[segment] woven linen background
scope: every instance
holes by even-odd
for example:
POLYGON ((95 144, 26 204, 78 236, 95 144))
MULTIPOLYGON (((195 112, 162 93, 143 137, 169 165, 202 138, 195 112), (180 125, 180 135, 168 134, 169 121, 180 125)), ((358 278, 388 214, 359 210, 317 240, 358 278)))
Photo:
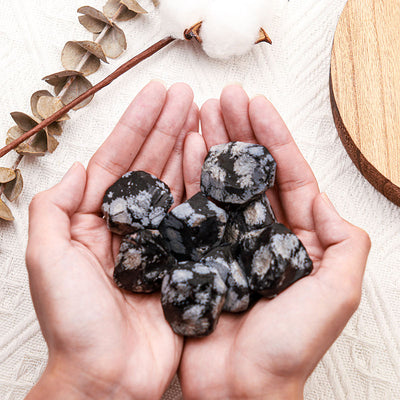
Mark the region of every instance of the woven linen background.
MULTIPOLYGON (((72 119, 65 124, 65 130, 55 153, 41 158, 23 160, 21 165, 26 187, 17 202, 11 205, 16 221, 12 223, 0 222, 0 400, 21 400, 44 371, 46 360, 46 348, 31 303, 24 259, 27 236, 28 205, 33 195, 54 185, 77 159, 86 165, 93 153, 109 133, 131 100, 151 78, 163 79, 168 86, 177 81, 184 81, 192 86, 198 106, 211 97, 217 97, 227 83, 241 82, 251 96, 262 93, 272 100, 284 118, 306 158, 313 168, 322 190, 326 191, 343 216, 369 233, 373 243, 363 287, 363 296, 360 308, 307 382, 305 399, 342 400, 379 400, 400 399, 400 210, 381 195, 362 177, 347 155, 337 135, 331 113, 328 85, 331 49, 335 28, 346 0, 290 0, 269 27, 265 27, 273 39, 273 46, 258 45, 246 56, 223 62, 209 59, 196 44, 182 42, 173 44, 122 77, 99 93, 88 107, 71 114, 72 119)), ((7 130, 14 124, 8 113, 16 110, 29 113, 29 98, 34 91, 49 88, 40 78, 61 70, 60 53, 67 40, 91 40, 90 34, 78 23, 76 9, 86 4, 100 9, 106 0, 0 0, 0 142, 4 143, 7 130)), ((105 65, 89 79, 96 83, 125 61, 160 38, 161 30, 159 15, 146 0, 141 3, 151 11, 149 15, 118 24, 127 34, 128 48, 122 57, 105 65)), ((178 385, 175 380, 165 398, 178 400, 181 396, 178 385)), ((0 160, 0 166, 10 166, 16 158, 14 152, 0 160)))

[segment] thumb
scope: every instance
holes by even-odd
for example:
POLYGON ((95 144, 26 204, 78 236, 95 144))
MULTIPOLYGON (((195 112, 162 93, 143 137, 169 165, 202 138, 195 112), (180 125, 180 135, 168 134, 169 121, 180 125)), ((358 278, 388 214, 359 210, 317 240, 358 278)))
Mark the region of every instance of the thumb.
POLYGON ((337 295, 343 295, 348 296, 354 300, 355 306, 357 306, 361 292, 362 281, 369 252, 371 244, 368 234, 361 229, 351 224, 340 216, 325 193, 316 196, 313 206, 313 213, 316 229, 316 233, 321 244, 325 249, 320 268, 315 275, 330 287, 333 288, 337 295))
POLYGON ((30 204, 29 211, 29 229, 27 255, 27 260, 32 253, 42 253, 43 248, 50 248, 57 251, 57 244, 69 242, 71 238, 70 231, 70 218, 78 208, 82 200, 86 183, 86 172, 82 164, 76 162, 68 171, 60 182, 56 185, 48 190, 35 195, 30 204))

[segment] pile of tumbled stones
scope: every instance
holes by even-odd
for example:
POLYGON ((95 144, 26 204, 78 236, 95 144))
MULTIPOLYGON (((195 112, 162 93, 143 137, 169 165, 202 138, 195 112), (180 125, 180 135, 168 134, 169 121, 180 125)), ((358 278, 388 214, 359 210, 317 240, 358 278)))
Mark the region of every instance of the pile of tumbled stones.
POLYGON ((300 240, 289 229, 277 222, 265 192, 274 185, 276 168, 275 160, 264 146, 239 142, 232 142, 211 148, 202 167, 201 192, 169 211, 173 203, 173 198, 167 185, 154 176, 142 171, 129 172, 108 189, 104 197, 102 209, 109 229, 116 234, 124 235, 114 270, 114 280, 120 288, 137 293, 150 293, 161 289, 161 300, 165 317, 176 334, 187 336, 204 336, 213 332, 222 311, 237 313, 248 309, 255 297, 273 298, 293 283, 311 272, 312 262, 300 240))

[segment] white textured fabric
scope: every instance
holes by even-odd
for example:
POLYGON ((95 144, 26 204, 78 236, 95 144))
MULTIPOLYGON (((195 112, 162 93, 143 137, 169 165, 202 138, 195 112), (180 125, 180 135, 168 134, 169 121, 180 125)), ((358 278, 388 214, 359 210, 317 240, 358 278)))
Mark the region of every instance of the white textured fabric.
MULTIPOLYGON (((209 59, 195 43, 176 43, 134 69, 97 95, 89 107, 72 114, 72 120, 66 123, 60 145, 54 154, 36 159, 25 159, 21 166, 26 186, 21 197, 12 207, 16 223, 0 223, 0 400, 21 400, 39 377, 46 365, 46 350, 30 299, 24 256, 27 239, 28 204, 34 194, 55 184, 76 159, 85 164, 111 130, 136 93, 152 78, 161 78, 168 84, 184 80, 194 88, 196 102, 200 105, 208 98, 218 96, 225 85, 234 81, 241 82, 250 95, 262 93, 272 100, 286 121, 302 151, 314 170, 322 190, 326 191, 342 215, 369 232, 373 244, 365 278, 361 306, 340 337, 323 359, 307 383, 305 391, 305 399, 393 400, 400 396, 400 210, 371 187, 353 165, 340 142, 331 115, 328 86, 330 54, 334 30, 346 0, 291 0, 267 30, 274 42, 273 46, 259 45, 247 56, 224 62, 209 59)), ((29 97, 35 90, 47 88, 41 77, 62 69, 59 56, 66 40, 83 40, 91 37, 78 23, 75 10, 86 3, 81 0, 0 0, 0 69, 2 76, 0 95, 0 139, 3 144, 6 132, 13 123, 8 113, 17 110, 29 112, 29 97)), ((103 67, 89 79, 96 82, 123 62, 160 38, 159 16, 156 12, 119 25, 127 32, 128 50, 123 56, 103 67)), ((14 153, 0 160, 0 166, 10 166, 15 158, 14 153)), ((175 384, 165 399, 181 398, 175 384)), ((92 0, 87 3, 100 9, 104 2, 100 0, 92 0)), ((151 9, 150 1, 143 1, 144 5, 151 9)))

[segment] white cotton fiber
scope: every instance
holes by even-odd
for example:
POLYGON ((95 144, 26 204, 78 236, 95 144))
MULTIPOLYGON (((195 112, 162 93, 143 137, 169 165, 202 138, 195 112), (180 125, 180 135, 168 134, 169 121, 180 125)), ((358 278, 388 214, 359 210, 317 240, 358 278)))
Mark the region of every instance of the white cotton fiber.
POLYGON ((162 27, 166 34, 174 37, 178 39, 184 39, 184 31, 205 18, 205 14, 209 0, 161 0, 159 8, 162 21, 162 27))
MULTIPOLYGON (((203 49, 210 57, 223 59, 244 54, 250 51, 258 37, 262 21, 258 7, 260 0, 249 0, 245 2, 241 0, 215 0, 210 5, 208 9, 201 28, 201 37, 203 41, 203 49)), ((266 2, 264 1, 264 8, 266 2)))
POLYGON ((162 24, 167 34, 180 39, 184 38, 183 32, 198 22, 202 21, 199 35, 202 40, 203 49, 210 57, 224 59, 234 56, 240 56, 250 51, 258 38, 261 26, 268 34, 268 27, 277 12, 288 0, 166 0, 161 0, 160 9, 162 20, 162 24))

